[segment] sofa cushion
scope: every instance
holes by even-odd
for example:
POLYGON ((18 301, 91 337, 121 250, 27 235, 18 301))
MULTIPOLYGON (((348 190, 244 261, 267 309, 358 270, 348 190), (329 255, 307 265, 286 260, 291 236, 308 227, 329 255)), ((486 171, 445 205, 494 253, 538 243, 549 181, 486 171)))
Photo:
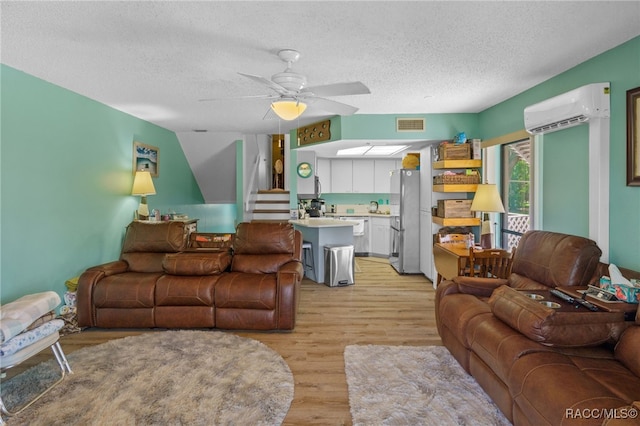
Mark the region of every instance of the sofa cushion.
MULTIPOLYGON (((514 423, 537 425, 600 425, 604 419, 595 417, 587 418, 579 415, 594 413, 594 409, 603 410, 612 410, 626 405, 631 401, 613 392, 604 384, 599 382, 583 369, 596 366, 594 364, 581 366, 573 362, 572 357, 555 352, 535 352, 519 358, 515 362, 509 375, 507 383, 518 409, 514 409, 514 423), (521 411, 522 417, 515 414, 521 411)), ((620 381, 620 365, 614 360, 605 361, 599 360, 608 364, 607 371, 616 372, 616 379, 620 381)), ((598 368, 604 368, 601 363, 598 368)))
POLYGON ((281 266, 291 261, 292 259, 290 254, 267 254, 263 255, 243 254, 234 254, 232 261, 231 270, 235 272, 242 272, 256 274, 275 274, 279 270, 281 266))
POLYGON ((489 306, 496 317, 534 341, 551 346, 564 346, 568 347, 598 345, 606 342, 616 335, 620 323, 624 322, 624 314, 620 312, 592 312, 581 307, 577 309, 565 304, 559 309, 550 308, 526 296, 524 292, 515 290, 507 286, 502 286, 494 291, 489 301, 489 306))
POLYGON ((628 328, 622 335, 615 348, 615 355, 617 359, 637 376, 640 377, 640 353, 638 349, 640 348, 640 325, 636 325, 628 328))
POLYGON ((157 281, 155 288, 155 300, 156 306, 214 306, 214 301, 215 287, 220 275, 187 276, 163 275, 157 281))
POLYGON ((233 243, 233 248, 234 254, 288 254, 290 258, 294 255, 295 245, 294 229, 292 225, 287 223, 260 222, 238 223, 235 237, 233 243))
POLYGON ((210 253, 183 253, 167 254, 164 256, 162 265, 165 272, 172 275, 199 276, 218 274, 226 270, 231 262, 231 255, 227 252, 212 252, 210 253))
POLYGON ((140 252, 177 252, 184 248, 186 244, 186 235, 184 229, 184 223, 178 221, 162 222, 148 222, 134 221, 128 224, 122 251, 123 253, 140 252))
POLYGON ((127 272, 121 274, 108 276, 99 281, 95 286, 93 292, 93 303, 96 308, 154 308, 154 291, 156 282, 161 275, 160 273, 145 273, 127 272))
POLYGON ((586 286, 596 270, 602 253, 594 241, 583 237, 545 231, 529 231, 522 236, 513 257, 512 272, 549 287, 582 285, 586 286))
POLYGON ((275 274, 255 274, 231 272, 221 276, 216 284, 215 295, 215 304, 216 308, 230 308, 247 309, 272 310, 276 308, 277 292, 277 279, 275 274))
POLYGON ((149 273, 156 273, 163 272, 163 268, 162 264, 166 253, 146 252, 135 252, 131 253, 122 253, 121 260, 125 261, 128 265, 128 271, 132 272, 149 273))

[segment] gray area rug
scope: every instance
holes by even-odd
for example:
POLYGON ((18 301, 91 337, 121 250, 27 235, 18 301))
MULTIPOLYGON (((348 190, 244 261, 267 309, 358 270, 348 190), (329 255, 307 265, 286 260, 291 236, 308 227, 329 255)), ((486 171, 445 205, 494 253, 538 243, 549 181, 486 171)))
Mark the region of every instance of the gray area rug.
POLYGON ((445 347, 433 346, 418 347, 408 346, 353 345, 346 347, 344 355, 351 413, 354 425, 475 425, 482 426, 511 424, 504 416, 472 377, 468 375, 451 355, 445 347))
MULTIPOLYGON (((84 348, 67 355, 73 374, 29 408, 10 420, 11 425, 258 425, 272 425, 281 424, 289 409, 294 392, 293 374, 281 356, 261 342, 218 331, 160 331, 114 340, 97 346, 84 348)), ((38 365, 3 383, 1 389, 4 400, 9 409, 19 403, 15 399, 24 399, 26 390, 36 388, 40 379, 49 380, 60 372, 54 360, 38 365)))

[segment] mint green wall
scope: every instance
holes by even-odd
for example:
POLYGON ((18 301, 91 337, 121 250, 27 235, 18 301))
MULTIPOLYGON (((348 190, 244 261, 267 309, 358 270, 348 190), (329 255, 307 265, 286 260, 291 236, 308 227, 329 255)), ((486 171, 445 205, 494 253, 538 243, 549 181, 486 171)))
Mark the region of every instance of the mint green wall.
POLYGON ((28 293, 51 290, 64 294, 66 279, 79 275, 85 268, 118 258, 125 227, 131 220, 140 198, 131 196, 133 140, 159 147, 159 177, 153 179, 157 194, 148 197, 149 207, 202 204, 203 198, 174 133, 9 67, 2 65, 0 69, 1 104, 1 243, 0 298, 4 303, 28 293))
MULTIPOLYGON (((331 139, 323 143, 341 140, 356 140, 360 139, 367 140, 441 140, 452 139, 458 132, 466 132, 468 138, 478 137, 480 128, 477 114, 395 114, 391 115, 359 114, 350 116, 336 117, 331 118, 331 139), (425 118, 425 132, 396 132, 396 118, 425 118)), ((292 147, 297 147, 296 130, 294 129, 290 133, 292 143, 292 147)))
MULTIPOLYGON (((640 271, 640 188, 626 186, 626 90, 640 86, 640 36, 629 41, 485 111, 479 114, 481 137, 487 139, 516 131, 524 128, 523 111, 526 106, 590 83, 611 82, 610 160, 610 263, 640 271)), ((579 230, 582 234, 588 221, 585 209, 588 190, 586 153, 588 146, 586 125, 544 136, 543 172, 544 180, 543 184, 544 228, 550 227, 554 230, 579 230)))
POLYGON ((411 114, 381 115, 361 114, 343 117, 341 121, 341 133, 342 139, 369 139, 382 140, 387 139, 438 140, 452 139, 458 132, 466 132, 468 138, 475 137, 479 132, 478 114, 411 114), (425 132, 396 132, 396 118, 425 118, 425 132))

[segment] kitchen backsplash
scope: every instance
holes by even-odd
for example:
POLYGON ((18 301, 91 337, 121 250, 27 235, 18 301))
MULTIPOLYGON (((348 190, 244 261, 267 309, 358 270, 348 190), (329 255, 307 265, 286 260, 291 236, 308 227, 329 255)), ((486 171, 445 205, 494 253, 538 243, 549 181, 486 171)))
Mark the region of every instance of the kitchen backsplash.
MULTIPOLYGON (((365 204, 336 204, 336 214, 369 214, 369 203, 365 204)), ((379 204, 378 208, 378 212, 383 213, 389 212, 389 204, 379 204)), ((327 212, 330 212, 330 208, 331 204, 326 204, 327 212)), ((371 201, 377 201, 376 199, 371 201)))

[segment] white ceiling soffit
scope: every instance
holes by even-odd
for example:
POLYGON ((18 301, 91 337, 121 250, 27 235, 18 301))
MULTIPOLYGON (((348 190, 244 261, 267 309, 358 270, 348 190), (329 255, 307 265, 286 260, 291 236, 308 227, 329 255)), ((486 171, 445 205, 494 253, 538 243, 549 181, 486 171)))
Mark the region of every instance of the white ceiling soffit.
POLYGON ((453 2, 435 1, 334 1, 274 2, 270 1, 58 2, 6 2, 0 2, 2 63, 176 132, 191 132, 196 128, 212 132, 279 133, 325 119, 328 113, 310 108, 298 121, 263 120, 270 101, 250 96, 269 94, 269 88, 243 77, 240 72, 269 78, 285 69, 276 52, 283 48, 297 49, 302 55, 292 69, 307 76, 309 87, 340 82, 363 81, 372 94, 330 98, 359 108, 358 114, 476 113, 519 93, 640 34, 640 2, 582 1, 453 2), (198 102, 204 98, 220 98, 211 102, 198 102))

